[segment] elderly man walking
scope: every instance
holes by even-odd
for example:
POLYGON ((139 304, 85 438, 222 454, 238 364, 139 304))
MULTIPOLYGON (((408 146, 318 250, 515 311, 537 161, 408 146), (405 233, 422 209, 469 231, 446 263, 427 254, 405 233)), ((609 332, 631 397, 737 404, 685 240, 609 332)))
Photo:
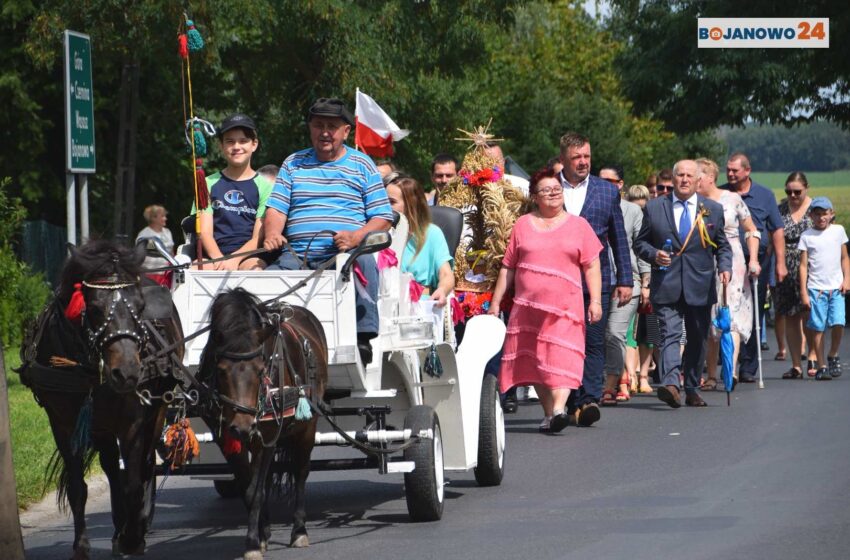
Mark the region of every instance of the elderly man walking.
MULTIPOLYGON (((284 161, 268 201, 264 224, 265 235, 264 248, 278 251, 287 239, 296 255, 284 250, 276 261, 267 270, 289 270, 301 268, 300 258, 312 269, 336 253, 353 250, 369 232, 390 229, 392 213, 382 180, 373 162, 368 156, 344 144, 355 121, 341 100, 320 98, 309 108, 308 123, 312 147, 292 154, 284 161)), ((358 347, 364 365, 372 361, 371 340, 377 336, 379 325, 377 305, 378 273, 373 255, 362 255, 357 261, 366 279, 367 298, 356 292, 358 347)))
MULTIPOLYGON (((602 320, 586 326, 585 347, 585 358, 582 384, 579 391, 571 392, 568 408, 579 426, 587 427, 598 421, 601 415, 598 404, 601 399, 604 381, 605 343, 605 334, 612 290, 618 306, 628 305, 632 297, 633 282, 630 252, 621 209, 619 192, 616 186, 590 174, 591 160, 591 146, 588 138, 573 132, 568 132, 560 139, 560 156, 563 167, 559 177, 564 190, 565 209, 568 213, 581 216, 590 224, 602 245, 600 253, 602 284, 602 311, 602 320), (611 263, 608 257, 609 243, 611 248, 616 269, 616 279, 611 282, 611 263)), ((591 301, 586 286, 584 290, 584 302, 586 313, 591 301)))
POLYGON ((721 282, 729 283, 732 265, 732 252, 724 233, 724 214, 720 204, 696 194, 698 169, 695 160, 681 160, 674 167, 674 192, 648 202, 642 226, 634 245, 635 250, 640 258, 655 265, 651 274, 650 298, 660 323, 661 341, 660 349, 662 385, 658 390, 658 398, 673 408, 680 408, 680 374, 684 372, 685 381, 686 405, 700 407, 707 406, 699 394, 699 381, 706 355, 706 339, 709 332, 711 308, 716 300, 715 275, 715 260, 721 282), (680 342, 683 322, 688 333, 684 354, 680 356, 680 342), (662 250, 669 240, 673 250, 662 250))

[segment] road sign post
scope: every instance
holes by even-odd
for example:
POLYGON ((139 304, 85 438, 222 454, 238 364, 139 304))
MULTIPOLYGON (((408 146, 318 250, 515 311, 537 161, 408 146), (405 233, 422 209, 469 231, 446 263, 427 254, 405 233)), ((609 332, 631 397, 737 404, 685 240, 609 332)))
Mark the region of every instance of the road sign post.
MULTIPOLYGON (((76 243, 76 213, 75 202, 77 178, 73 175, 94 173, 96 169, 93 90, 91 56, 91 43, 90 36, 65 29, 64 40, 65 112, 67 191, 66 199, 68 222, 68 243, 76 243)), ((83 178, 81 182, 84 187, 80 193, 81 239, 84 243, 89 238, 88 223, 88 201, 87 178, 83 178)))

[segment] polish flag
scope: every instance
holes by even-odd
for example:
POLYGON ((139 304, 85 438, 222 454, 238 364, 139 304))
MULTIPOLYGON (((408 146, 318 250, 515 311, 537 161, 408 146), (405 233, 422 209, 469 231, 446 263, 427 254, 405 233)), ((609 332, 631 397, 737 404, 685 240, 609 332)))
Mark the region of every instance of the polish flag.
POLYGON ((358 87, 356 94, 355 121, 355 145, 369 156, 385 158, 393 156, 393 141, 398 141, 406 137, 411 131, 400 129, 395 123, 371 97, 361 92, 358 87))

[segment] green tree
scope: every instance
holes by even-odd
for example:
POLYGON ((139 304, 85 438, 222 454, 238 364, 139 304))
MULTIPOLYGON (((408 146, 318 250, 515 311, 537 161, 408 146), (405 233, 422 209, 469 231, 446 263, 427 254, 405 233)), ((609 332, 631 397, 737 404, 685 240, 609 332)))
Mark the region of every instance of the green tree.
POLYGON ((612 13, 608 27, 627 44, 618 57, 617 67, 622 76, 625 93, 633 101, 636 112, 663 120, 671 131, 682 133, 712 129, 719 125, 741 125, 750 120, 763 123, 791 124, 805 120, 827 119, 846 127, 850 125, 850 44, 835 32, 850 27, 850 13, 845 0, 816 0, 805 2, 762 0, 743 2, 731 0, 612 0, 612 13), (829 17, 832 34, 829 49, 697 49, 697 28, 698 17, 829 17))

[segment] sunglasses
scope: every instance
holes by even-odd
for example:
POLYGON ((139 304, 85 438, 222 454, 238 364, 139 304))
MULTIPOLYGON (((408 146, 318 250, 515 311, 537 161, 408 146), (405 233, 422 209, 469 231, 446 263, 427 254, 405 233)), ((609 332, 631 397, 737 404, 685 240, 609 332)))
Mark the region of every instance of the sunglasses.
POLYGON ((674 190, 674 185, 656 185, 656 192, 659 193, 663 193, 674 190))
POLYGON ((610 183, 615 185, 619 184, 620 180, 619 179, 611 178, 601 178, 604 180, 610 183))
POLYGON ((797 196, 801 195, 804 191, 802 190, 785 189, 785 193, 790 196, 797 196))

